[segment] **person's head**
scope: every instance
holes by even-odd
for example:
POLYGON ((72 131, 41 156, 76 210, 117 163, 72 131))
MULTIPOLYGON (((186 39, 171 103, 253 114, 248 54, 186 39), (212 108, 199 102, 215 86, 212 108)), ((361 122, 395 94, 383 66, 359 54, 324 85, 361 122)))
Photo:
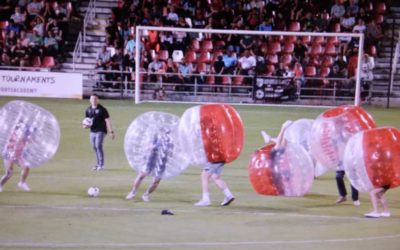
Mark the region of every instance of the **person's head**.
POLYGON ((90 103, 92 107, 96 107, 98 105, 99 99, 98 95, 96 94, 92 94, 90 97, 90 103))

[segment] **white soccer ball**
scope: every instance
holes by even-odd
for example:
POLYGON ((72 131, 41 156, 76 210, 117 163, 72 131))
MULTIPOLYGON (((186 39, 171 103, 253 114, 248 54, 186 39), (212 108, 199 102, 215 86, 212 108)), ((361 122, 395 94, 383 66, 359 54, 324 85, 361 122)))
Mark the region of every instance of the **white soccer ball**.
POLYGON ((83 126, 87 127, 91 127, 93 123, 93 119, 91 118, 87 117, 83 119, 82 124, 83 126))
POLYGON ((90 197, 95 197, 99 196, 100 192, 100 189, 97 187, 90 187, 87 192, 90 197))

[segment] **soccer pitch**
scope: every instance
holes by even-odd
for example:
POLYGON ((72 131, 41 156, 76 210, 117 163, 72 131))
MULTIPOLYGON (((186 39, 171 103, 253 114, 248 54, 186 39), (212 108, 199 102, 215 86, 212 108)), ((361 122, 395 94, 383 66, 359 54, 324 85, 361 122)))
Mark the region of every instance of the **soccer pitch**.
MULTIPOLYGON (((99 101, 109 110, 116 135, 116 140, 105 139, 106 170, 97 172, 91 170, 95 160, 88 138, 88 131, 81 127, 84 111, 89 104, 88 100, 24 99, 45 108, 57 116, 61 129, 61 141, 56 156, 43 166, 32 170, 28 179, 32 192, 22 192, 17 189, 19 170, 17 166, 13 177, 5 186, 0 196, 0 249, 364 249, 400 249, 400 189, 389 190, 387 194, 392 218, 368 219, 362 215, 372 209, 368 196, 365 192, 360 195, 361 206, 355 207, 350 200, 341 205, 333 205, 338 195, 333 173, 328 173, 314 180, 311 192, 305 196, 296 198, 264 196, 255 194, 248 179, 247 168, 251 154, 264 144, 259 131, 264 130, 275 137, 284 121, 305 118, 315 119, 325 108, 291 108, 259 106, 235 106, 243 121, 245 128, 245 141, 244 148, 239 158, 225 167, 222 176, 237 199, 229 207, 223 207, 219 205, 224 195, 211 184, 212 207, 196 207, 192 205, 201 198, 200 168, 190 167, 179 176, 162 182, 159 187, 151 196, 151 203, 142 202, 140 198, 150 180, 146 179, 135 199, 127 201, 125 197, 136 174, 130 167, 124 153, 123 144, 126 129, 135 117, 147 111, 158 111, 169 112, 180 116, 185 110, 194 105, 157 103, 136 105, 132 100, 103 100, 99 101), (100 197, 88 198, 87 189, 92 186, 100 187, 100 197), (163 209, 170 209, 175 215, 160 215, 163 209)), ((379 126, 392 126, 400 128, 400 109, 390 109, 365 107, 379 126)), ((2 97, 0 101, 0 106, 14 99, 2 97)), ((347 179, 346 188, 350 191, 347 179)))

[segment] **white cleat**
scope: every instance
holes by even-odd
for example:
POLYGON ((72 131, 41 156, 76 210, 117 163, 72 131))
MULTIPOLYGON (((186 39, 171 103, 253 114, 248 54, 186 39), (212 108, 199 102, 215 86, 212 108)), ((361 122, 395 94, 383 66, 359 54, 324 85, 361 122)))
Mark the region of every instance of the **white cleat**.
POLYGON ((361 204, 359 200, 355 200, 357 201, 353 201, 353 204, 356 206, 360 206, 361 204))
POLYGON ((383 212, 379 215, 381 215, 381 217, 390 217, 391 216, 390 212, 383 212))
POLYGON ((371 212, 363 215, 366 217, 369 218, 377 218, 381 217, 381 213, 377 212, 371 212))
POLYGON ((149 202, 150 201, 149 196, 150 195, 144 194, 142 196, 142 200, 145 202, 149 202))
POLYGON ((221 202, 221 206, 227 206, 235 200, 236 199, 232 196, 228 197, 225 197, 222 203, 221 202))
POLYGON ((136 194, 136 193, 133 192, 129 192, 126 197, 127 200, 130 200, 134 198, 136 194))
POLYGON ((210 206, 211 204, 212 203, 208 200, 201 200, 199 201, 193 205, 198 206, 204 207, 205 206, 210 206))
POLYGON ((18 185, 17 185, 20 189, 24 191, 29 192, 30 190, 29 186, 24 182, 18 182, 18 185))

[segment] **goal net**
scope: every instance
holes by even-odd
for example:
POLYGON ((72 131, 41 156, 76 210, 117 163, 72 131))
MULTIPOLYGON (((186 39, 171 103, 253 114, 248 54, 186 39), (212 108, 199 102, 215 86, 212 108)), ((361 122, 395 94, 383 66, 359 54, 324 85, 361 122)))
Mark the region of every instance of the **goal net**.
POLYGON ((356 65, 362 65, 364 36, 360 33, 279 32, 273 31, 226 30, 141 26, 137 26, 135 33, 135 57, 134 77, 135 91, 135 103, 154 101, 183 102, 208 102, 277 104, 282 105, 328 105, 350 104, 359 105, 362 99, 368 95, 368 90, 362 88, 361 77, 361 68, 356 65))

